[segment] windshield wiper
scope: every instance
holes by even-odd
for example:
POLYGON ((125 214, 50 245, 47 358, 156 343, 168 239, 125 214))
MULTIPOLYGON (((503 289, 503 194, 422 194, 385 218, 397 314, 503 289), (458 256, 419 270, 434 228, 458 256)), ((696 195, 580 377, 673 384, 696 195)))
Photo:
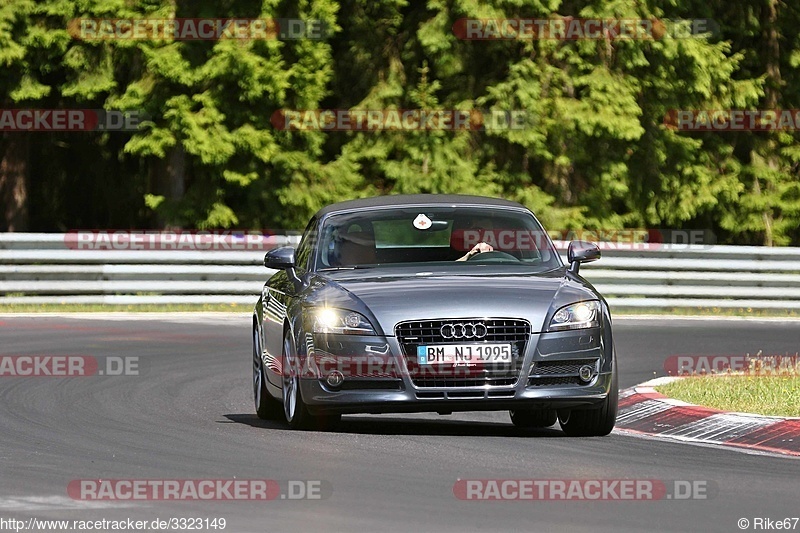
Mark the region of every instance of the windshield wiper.
POLYGON ((362 265, 356 265, 352 266, 329 267, 326 268, 318 269, 318 272, 327 271, 351 270, 370 268, 370 266, 362 265))

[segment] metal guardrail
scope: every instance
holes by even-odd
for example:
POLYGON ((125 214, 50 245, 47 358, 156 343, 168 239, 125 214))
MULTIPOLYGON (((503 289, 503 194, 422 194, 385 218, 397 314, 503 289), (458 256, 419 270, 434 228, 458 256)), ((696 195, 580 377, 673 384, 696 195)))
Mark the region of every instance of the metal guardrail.
MULTIPOLYGON (((254 304, 265 281, 274 272, 263 267, 264 250, 238 251, 137 250, 129 249, 109 250, 79 249, 69 234, 41 234, 8 233, 0 235, 0 304, 114 304, 125 305, 148 304, 254 304)), ((297 245, 299 236, 274 236, 269 239, 274 246, 297 245)))
MULTIPOLYGON (((603 250, 603 260, 582 267, 582 273, 608 300, 613 308, 695 308, 700 307, 719 308, 800 309, 800 248, 774 248, 750 246, 699 246, 653 245, 639 249, 614 249, 612 244, 611 249, 603 250)), ((568 243, 559 243, 562 248, 568 243)))
MULTIPOLYGON (((68 246, 66 234, 32 234, 0 233, 0 304, 38 303, 137 304, 254 303, 264 282, 273 273, 262 266, 264 250, 240 251, 116 250, 81 250, 68 246)), ((603 246, 603 260, 583 266, 581 272, 608 300, 612 308, 653 308, 688 307, 800 309, 800 248, 766 248, 762 247, 645 245, 631 249, 608 243, 603 246)), ((273 245, 296 245, 299 236, 276 236, 269 239, 273 245)), ((567 242, 556 241, 559 251, 565 254, 567 242)))

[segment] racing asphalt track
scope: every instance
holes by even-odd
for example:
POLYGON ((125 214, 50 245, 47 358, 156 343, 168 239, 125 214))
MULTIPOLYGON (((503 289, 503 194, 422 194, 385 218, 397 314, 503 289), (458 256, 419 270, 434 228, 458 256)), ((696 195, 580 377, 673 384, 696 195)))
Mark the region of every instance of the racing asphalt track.
MULTIPOLYGON (((667 531, 738 531, 738 519, 800 517, 800 459, 749 454, 726 449, 639 438, 617 433, 605 438, 567 438, 557 429, 523 431, 513 428, 506 412, 394 416, 348 416, 334 433, 291 432, 279 423, 259 421, 252 412, 250 322, 248 316, 152 317, 120 316, 110 320, 73 317, 0 317, 1 354, 81 354, 97 356, 140 356, 141 376, 47 377, 0 377, 0 518, 102 519, 190 517, 226 517, 228 532, 319 531, 667 531), (70 480, 97 478, 236 478, 326 481, 333 492, 323 500, 250 502, 246 501, 185 502, 163 501, 98 503, 71 500, 66 489, 70 480), (453 484, 458 478, 617 479, 704 480, 719 489, 712 499, 685 501, 460 501, 453 496, 453 484)), ((796 353, 800 342, 800 322, 618 319, 614 327, 623 389, 663 374, 663 359, 674 354, 796 353)))

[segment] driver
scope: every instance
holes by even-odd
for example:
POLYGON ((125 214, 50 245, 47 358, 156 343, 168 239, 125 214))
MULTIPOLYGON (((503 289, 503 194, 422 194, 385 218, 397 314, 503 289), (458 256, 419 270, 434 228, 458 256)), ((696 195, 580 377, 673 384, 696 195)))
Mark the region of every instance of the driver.
MULTIPOLYGON (((455 261, 465 261, 480 253, 491 252, 495 249, 490 245, 484 242, 478 242, 464 255, 455 261)), ((478 230, 482 236, 486 234, 484 232, 493 230, 494 225, 492 220, 488 218, 483 218, 472 221, 468 229, 473 230, 478 230)))
POLYGON ((494 250, 492 246, 484 242, 479 242, 468 252, 463 256, 455 260, 458 261, 465 261, 477 254, 486 252, 490 252, 494 250))

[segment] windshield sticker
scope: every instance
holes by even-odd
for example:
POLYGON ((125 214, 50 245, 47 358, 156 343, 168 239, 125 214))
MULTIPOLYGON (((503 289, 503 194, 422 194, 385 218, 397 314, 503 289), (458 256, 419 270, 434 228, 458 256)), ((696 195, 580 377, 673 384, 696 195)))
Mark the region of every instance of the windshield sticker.
POLYGON ((431 220, 424 214, 420 214, 414 219, 413 223, 414 227, 420 230, 425 230, 430 228, 432 224, 431 220))

